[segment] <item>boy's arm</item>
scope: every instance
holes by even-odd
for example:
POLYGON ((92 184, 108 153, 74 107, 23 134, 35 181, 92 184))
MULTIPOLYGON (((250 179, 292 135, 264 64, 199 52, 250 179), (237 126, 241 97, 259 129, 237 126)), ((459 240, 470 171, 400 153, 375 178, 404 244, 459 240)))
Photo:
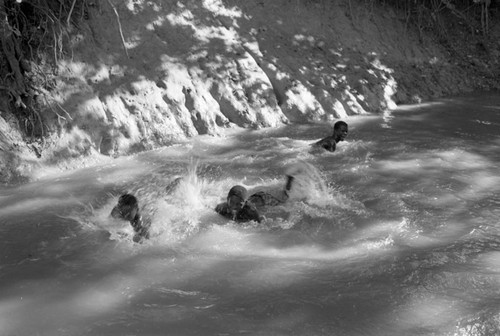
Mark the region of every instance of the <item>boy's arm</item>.
POLYGON ((220 214, 227 217, 229 212, 228 209, 227 203, 225 202, 223 203, 221 203, 216 206, 215 211, 220 214))
POLYGON ((286 175, 287 180, 286 183, 285 187, 283 191, 283 201, 289 200, 287 199, 291 196, 289 196, 289 193, 292 187, 293 182, 295 178, 294 177, 290 175, 286 175))
POLYGON ((133 238, 134 243, 135 242, 139 242, 143 240, 144 239, 149 239, 150 235, 149 231, 151 224, 151 222, 147 221, 146 223, 138 213, 133 220, 132 219, 131 224, 134 230, 135 234, 133 238))

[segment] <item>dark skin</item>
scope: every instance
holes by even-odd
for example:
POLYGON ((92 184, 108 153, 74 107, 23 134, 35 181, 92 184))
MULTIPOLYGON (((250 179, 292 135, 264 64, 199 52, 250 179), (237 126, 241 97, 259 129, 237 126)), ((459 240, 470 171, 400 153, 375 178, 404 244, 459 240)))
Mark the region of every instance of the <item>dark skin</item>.
POLYGON ((263 218, 258 212, 253 204, 246 202, 244 195, 233 195, 229 194, 226 202, 218 204, 214 210, 223 216, 232 220, 242 222, 254 220, 258 222, 261 222, 263 218))
POLYGON ((281 204, 287 201, 289 197, 289 193, 291 189, 294 177, 289 175, 285 175, 287 180, 286 183, 285 188, 282 192, 282 194, 279 198, 265 192, 258 192, 252 195, 247 200, 258 207, 265 206, 273 206, 281 204))
POLYGON ((255 221, 260 222, 266 218, 262 217, 256 207, 267 206, 273 206, 284 203, 289 197, 289 193, 291 189, 294 178, 293 176, 287 175, 287 180, 282 197, 279 198, 265 192, 259 192, 247 197, 247 189, 241 186, 235 186, 229 191, 226 202, 218 204, 214 210, 226 218, 241 222, 254 220, 255 221))
POLYGON ((312 145, 316 147, 322 148, 333 153, 336 149, 336 144, 341 141, 344 141, 348 133, 348 124, 342 121, 338 121, 334 126, 333 134, 330 136, 324 138, 317 142, 312 145))
POLYGON ((125 194, 119 197, 118 204, 111 210, 111 215, 113 218, 117 218, 129 221, 134 230, 135 234, 133 238, 133 242, 138 242, 145 238, 149 238, 149 233, 148 226, 144 224, 140 215, 139 210, 138 202, 136 197, 130 194, 125 194))

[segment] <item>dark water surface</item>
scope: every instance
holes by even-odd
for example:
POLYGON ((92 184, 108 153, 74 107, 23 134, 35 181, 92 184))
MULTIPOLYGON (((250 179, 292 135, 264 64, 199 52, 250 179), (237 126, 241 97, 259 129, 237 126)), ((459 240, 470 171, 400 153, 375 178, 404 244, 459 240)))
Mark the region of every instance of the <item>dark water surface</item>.
POLYGON ((309 144, 330 132, 326 125, 288 126, 280 129, 232 132, 221 138, 199 137, 185 144, 116 160, 110 164, 47 177, 31 184, 0 190, 0 335, 11 335, 451 335, 500 335, 500 96, 490 95, 440 100, 431 104, 405 107, 382 116, 350 117, 350 134, 334 153, 311 153, 309 144), (212 211, 233 184, 242 184, 253 190, 280 191, 284 184, 283 172, 294 168, 298 177, 288 203, 265 211, 265 222, 240 225, 229 222, 212 211), (130 226, 108 216, 120 193, 128 191, 138 195, 145 216, 153 222, 152 239, 144 244, 132 243, 130 226), (185 178, 170 195, 164 191, 177 175, 185 178))

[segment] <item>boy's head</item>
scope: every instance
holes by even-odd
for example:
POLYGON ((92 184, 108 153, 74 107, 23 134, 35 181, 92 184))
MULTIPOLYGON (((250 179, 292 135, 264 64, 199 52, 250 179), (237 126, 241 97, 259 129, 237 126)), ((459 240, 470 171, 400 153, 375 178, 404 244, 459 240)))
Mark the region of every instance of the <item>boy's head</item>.
POLYGON ((238 185, 232 187, 228 193, 227 198, 227 203, 230 210, 233 211, 241 209, 244 205, 247 198, 247 191, 245 187, 238 185))
POLYGON ((348 133, 348 125, 346 122, 342 121, 338 121, 334 124, 333 131, 333 135, 335 138, 335 139, 337 142, 345 140, 346 137, 348 133))
POLYGON ((111 216, 115 218, 120 218, 131 221, 135 218, 139 211, 138 202, 136 197, 130 194, 125 194, 120 196, 118 200, 118 204, 112 209, 111 216))

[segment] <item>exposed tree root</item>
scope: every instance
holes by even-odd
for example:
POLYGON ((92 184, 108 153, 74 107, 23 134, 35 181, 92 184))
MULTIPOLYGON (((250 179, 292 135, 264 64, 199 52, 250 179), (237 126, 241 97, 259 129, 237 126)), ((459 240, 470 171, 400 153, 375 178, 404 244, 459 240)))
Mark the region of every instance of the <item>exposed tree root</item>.
POLYGON ((118 27, 122 42, 127 58, 129 58, 128 49, 127 49, 123 33, 119 15, 116 9, 116 8, 111 1, 112 0, 107 0, 114 12, 117 19, 118 27))

